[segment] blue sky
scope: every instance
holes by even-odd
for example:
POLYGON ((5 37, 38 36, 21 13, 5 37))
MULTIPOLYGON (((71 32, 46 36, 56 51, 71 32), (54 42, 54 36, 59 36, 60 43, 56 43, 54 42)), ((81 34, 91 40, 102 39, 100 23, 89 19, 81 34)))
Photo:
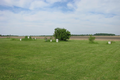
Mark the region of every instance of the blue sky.
POLYGON ((105 33, 113 33, 117 35, 120 35, 120 0, 0 0, 0 34, 5 35, 9 34, 14 35, 51 35, 54 33, 54 29, 58 27, 60 28, 64 28, 68 30, 73 34, 86 34, 105 33))

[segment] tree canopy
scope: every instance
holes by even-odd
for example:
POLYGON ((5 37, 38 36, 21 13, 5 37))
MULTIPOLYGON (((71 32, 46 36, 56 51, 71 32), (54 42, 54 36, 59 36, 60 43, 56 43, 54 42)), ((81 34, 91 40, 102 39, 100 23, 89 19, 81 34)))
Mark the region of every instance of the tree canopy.
POLYGON ((55 39, 59 39, 61 41, 65 41, 70 38, 71 35, 69 31, 63 28, 55 28, 54 35, 55 39))

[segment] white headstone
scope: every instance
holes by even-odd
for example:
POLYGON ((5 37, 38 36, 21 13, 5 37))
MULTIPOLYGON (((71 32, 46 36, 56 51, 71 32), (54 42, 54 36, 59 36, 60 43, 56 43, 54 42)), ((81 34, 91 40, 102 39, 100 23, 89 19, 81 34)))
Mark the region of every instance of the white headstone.
POLYGON ((36 41, 36 38, 35 39, 36 41))
POLYGON ((56 42, 58 42, 58 39, 56 39, 56 42))
POLYGON ((108 44, 111 44, 111 41, 108 41, 108 44))
POLYGON ((52 42, 52 39, 49 41, 52 42))
POLYGON ((20 37, 20 42, 22 40, 20 37))
POLYGON ((28 38, 29 40, 29 35, 28 38))

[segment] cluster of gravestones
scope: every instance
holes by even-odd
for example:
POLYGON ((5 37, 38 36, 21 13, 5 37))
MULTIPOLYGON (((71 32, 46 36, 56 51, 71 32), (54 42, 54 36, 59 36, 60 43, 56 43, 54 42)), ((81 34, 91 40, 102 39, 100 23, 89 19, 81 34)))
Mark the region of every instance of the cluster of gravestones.
MULTIPOLYGON (((56 39, 56 43, 57 42, 60 40, 56 39)), ((50 39, 50 42, 52 42, 52 39, 50 39)), ((44 40, 47 41, 47 38, 44 40)))
MULTIPOLYGON (((108 44, 111 44, 111 41, 108 41, 108 44)), ((50 42, 52 42, 52 39, 50 39, 50 42)), ((56 42, 58 42, 58 39, 56 39, 56 42)), ((21 37, 20 40, 21 41, 22 41, 21 37)), ((46 41, 48 40, 46 39, 45 39, 46 41)), ((29 35, 28 38, 29 40, 29 35)), ((36 41, 36 38, 35 39, 36 41)))
MULTIPOLYGON (((28 40, 30 38, 28 35, 28 40)), ((21 37, 20 40, 21 41, 22 41, 21 37)), ((33 39, 33 38, 32 37, 32 39, 33 39)), ((36 38, 35 39, 36 41, 36 38)))
MULTIPOLYGON (((57 42, 60 40, 56 39, 56 43, 57 42)), ((52 39, 50 39, 50 42, 52 42, 52 39)))

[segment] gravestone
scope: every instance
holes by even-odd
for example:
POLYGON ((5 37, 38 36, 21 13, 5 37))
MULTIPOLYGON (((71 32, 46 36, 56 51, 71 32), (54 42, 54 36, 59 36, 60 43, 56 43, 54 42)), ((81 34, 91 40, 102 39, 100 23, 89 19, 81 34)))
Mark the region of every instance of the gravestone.
POLYGON ((108 44, 111 44, 111 41, 108 41, 108 44))
POLYGON ((28 38, 29 40, 29 35, 28 38))
POLYGON ((36 38, 35 39, 36 41, 36 38))
POLYGON ((52 39, 49 41, 52 42, 52 39))
POLYGON ((22 40, 20 37, 20 42, 22 40))
POLYGON ((56 42, 58 42, 58 39, 56 39, 56 42))

